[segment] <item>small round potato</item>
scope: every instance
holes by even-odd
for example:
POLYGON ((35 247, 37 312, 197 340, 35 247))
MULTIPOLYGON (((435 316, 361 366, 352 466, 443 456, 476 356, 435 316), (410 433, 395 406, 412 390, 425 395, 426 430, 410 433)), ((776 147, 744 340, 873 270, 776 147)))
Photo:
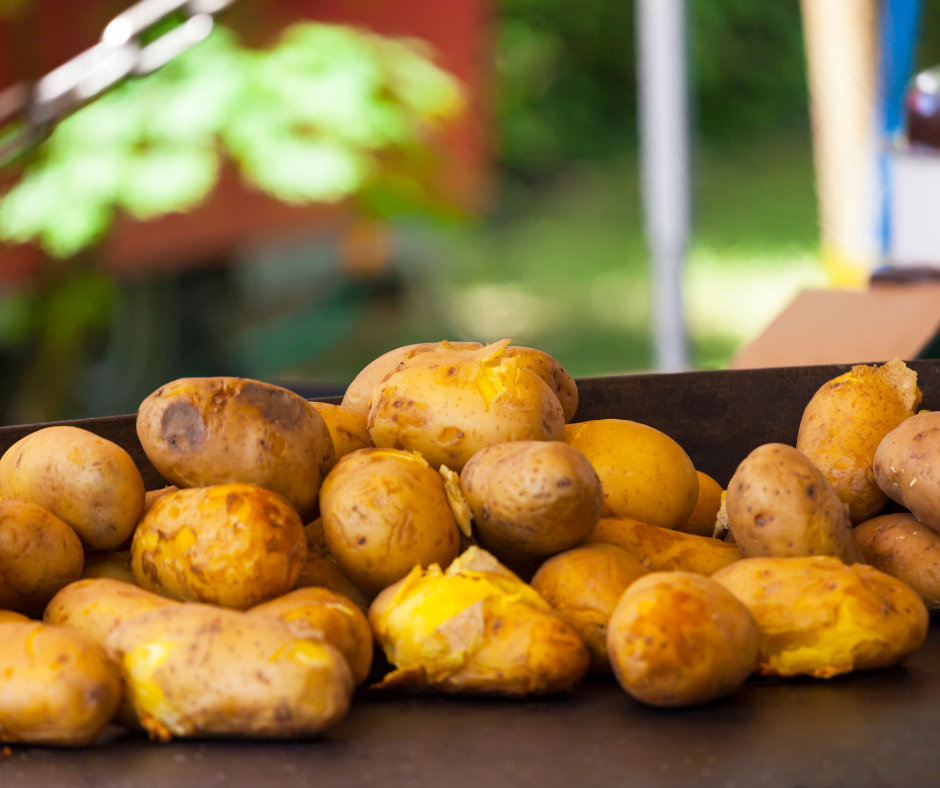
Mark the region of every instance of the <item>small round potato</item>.
POLYGON ((90 744, 110 721, 118 706, 121 690, 121 680, 117 665, 110 661, 101 646, 77 631, 35 622, 3 624, 0 654, 0 741, 12 743, 78 746, 90 744))
POLYGON ((270 616, 252 615, 201 604, 174 605, 139 615, 123 623, 108 637, 108 651, 120 665, 140 721, 153 738, 166 741, 173 737, 217 736, 300 737, 316 735, 342 718, 348 709, 353 688, 352 674, 346 659, 328 643, 297 637, 286 623, 270 616))
POLYGON ((0 624, 31 622, 30 618, 17 612, 6 610, 0 610, 0 624))
POLYGON ((458 473, 475 453, 486 446, 509 441, 530 440, 560 440, 564 429, 564 414, 556 394, 539 376, 526 368, 526 358, 506 357, 504 353, 508 339, 475 351, 463 351, 447 346, 423 353, 400 365, 373 391, 369 416, 369 431, 376 445, 420 452, 435 468, 444 465, 458 473))
POLYGON ((324 588, 342 595, 351 601, 362 611, 367 612, 369 605, 369 601, 362 592, 343 571, 333 557, 326 552, 311 551, 308 554, 308 558, 295 586, 295 589, 310 587, 324 588))
POLYGON ((489 446, 476 453, 460 473, 460 487, 474 518, 481 545, 501 558, 520 559, 541 559, 568 549, 590 533, 599 520, 602 504, 602 486, 592 466, 579 450, 558 442, 518 441, 489 446))
POLYGON ((136 586, 137 582, 131 568, 131 550, 124 551, 100 551, 85 554, 85 562, 81 575, 81 579, 107 578, 136 586))
POLYGON ((569 373, 552 356, 539 350, 521 347, 509 346, 503 352, 503 357, 516 358, 521 362, 525 368, 535 373, 547 384, 556 395, 562 407, 565 423, 569 423, 574 416, 578 405, 578 392, 576 383, 569 373))
POLYGON ((459 553, 460 539, 458 528, 448 504, 442 479, 419 454, 391 449, 363 449, 343 457, 323 484, 320 501, 324 529, 330 553, 358 587, 371 596, 408 574, 413 567, 453 561, 459 553))
POLYGON ((700 471, 696 472, 699 482, 699 492, 697 501, 694 509, 686 522, 674 530, 705 537, 712 537, 714 534, 723 491, 720 485, 713 479, 700 471))
POLYGON ((934 529, 940 529, 940 411, 920 413, 904 421, 883 439, 876 450, 874 460, 874 473, 878 484, 888 497, 910 510, 919 521, 934 529))
POLYGON ((329 465, 330 470, 340 458, 356 450, 373 447, 374 445, 368 431, 367 414, 363 414, 341 406, 318 402, 309 402, 310 406, 314 408, 324 420, 329 431, 333 443, 335 454, 334 462, 329 465))
POLYGON ((878 570, 904 582, 920 595, 929 610, 940 610, 940 534, 920 523, 912 514, 891 514, 874 518, 857 526, 854 532, 859 547, 866 561, 878 570))
POLYGON ((610 620, 607 635, 608 654, 616 677, 625 691, 638 700, 653 706, 669 707, 702 704, 727 695, 743 683, 756 667, 759 653, 760 635, 757 624, 748 609, 722 586, 712 580, 693 573, 670 572, 650 574, 634 582, 622 596, 610 620))
POLYGON ((726 497, 726 510, 734 541, 746 557, 774 556, 779 557, 793 557, 819 555, 835 555, 846 563, 864 562, 853 535, 846 506, 823 474, 801 453, 788 445, 772 443, 758 447, 739 465, 729 485, 726 497))
POLYGON ((190 488, 235 483, 254 484, 282 495, 305 517, 314 515, 320 483, 334 460, 334 450, 328 427, 318 412, 303 398, 283 388, 247 379, 220 377, 181 379, 163 386, 145 399, 138 412, 137 432, 147 456, 163 477, 180 487, 190 488))
POLYGON ((596 544, 567 551, 555 556, 544 563, 532 579, 532 587, 547 601, 557 614, 575 630, 587 647, 591 655, 591 672, 609 674, 611 669, 607 652, 607 631, 609 620, 623 593, 634 581, 648 573, 647 569, 627 552, 613 545, 596 544))
POLYGON ((17 500, 1 500, 0 505, 0 606, 38 617, 51 598, 63 587, 81 576, 84 558, 84 553, 79 538, 67 524, 38 505, 17 500))
POLYGON ((63 521, 75 531, 85 548, 90 550, 113 549, 128 539, 141 516, 144 502, 144 484, 139 471, 130 456, 123 448, 88 431, 70 426, 56 426, 42 429, 23 438, 8 449, 0 460, 0 495, 4 499, 18 499, 39 505, 63 521))
POLYGON ((689 457, 677 443, 663 433, 648 426, 625 420, 607 419, 566 426, 563 439, 565 443, 580 450, 592 464, 602 483, 604 499, 602 516, 627 517, 667 529, 675 529, 687 521, 698 500, 698 477, 689 457))
MULTIPOLYGON (((360 684, 368 677, 371 667, 374 647, 371 630, 367 619, 363 612, 347 598, 324 588, 306 587, 250 609, 247 613, 274 616, 290 624, 308 626, 345 656, 351 667, 356 685, 360 684)), ((295 626, 295 632, 302 634, 302 630, 295 626)))
POLYGON ((307 543, 300 518, 287 501, 274 492, 250 484, 226 484, 207 488, 185 489, 159 499, 137 528, 132 547, 132 570, 141 588, 180 600, 195 600, 244 610, 281 595, 294 588, 307 557, 307 543))

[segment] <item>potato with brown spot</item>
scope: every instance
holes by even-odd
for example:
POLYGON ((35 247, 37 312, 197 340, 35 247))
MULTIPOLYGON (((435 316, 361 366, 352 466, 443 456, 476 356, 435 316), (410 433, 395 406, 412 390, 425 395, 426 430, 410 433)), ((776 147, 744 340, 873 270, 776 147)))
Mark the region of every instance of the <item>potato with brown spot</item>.
POLYGON ((595 673, 610 673, 611 669, 607 652, 607 629, 612 614, 625 590, 637 579, 648 574, 648 570, 629 553, 613 545, 593 544, 559 554, 545 562, 532 579, 531 585, 550 605, 556 613, 576 631, 591 653, 591 671, 595 673))
POLYGON ((610 620, 607 639, 608 654, 616 677, 625 691, 645 704, 664 707, 688 706, 706 703, 731 693, 745 681, 757 665, 760 641, 758 626, 747 607, 715 581, 696 574, 681 572, 657 572, 638 579, 624 593, 610 620))
POLYGON ((39 617, 51 598, 63 587, 81 576, 84 554, 79 538, 69 526, 40 506, 17 500, 1 500, 0 505, 0 607, 39 617))
POLYGON ((696 471, 699 483, 699 492, 697 501, 694 509, 686 522, 674 530, 705 537, 712 537, 715 533, 717 519, 721 504, 723 490, 715 480, 700 471, 696 471))
POLYGON ((569 423, 575 415, 579 400, 577 386, 574 380, 561 364, 548 354, 536 349, 512 346, 508 346, 503 353, 504 357, 519 359, 524 367, 539 376, 552 390, 558 399, 563 411, 565 423, 569 423))
POLYGON ((119 546, 131 535, 141 515, 144 501, 144 484, 139 471, 130 456, 123 448, 88 431, 70 426, 53 426, 31 433, 10 447, 0 460, 0 495, 5 500, 18 499, 41 506, 63 521, 75 531, 85 548, 90 550, 111 549, 119 546))
POLYGON ((881 367, 855 366, 851 371, 828 382, 818 390, 806 408, 800 426, 796 447, 819 469, 832 485, 841 500, 848 505, 851 523, 858 524, 877 515, 887 502, 887 497, 878 486, 873 467, 875 453, 882 439, 902 422, 914 415, 922 396, 917 384, 917 374, 897 358, 881 367))
POLYGON ((335 458, 330 468, 343 456, 357 450, 374 446, 368 431, 367 414, 363 414, 346 407, 319 402, 309 402, 310 406, 318 412, 328 427, 335 451, 335 458))
POLYGON ((182 488, 204 487, 232 483, 254 484, 282 495, 305 517, 314 515, 320 483, 335 457, 332 438, 324 419, 305 399, 285 389, 265 383, 241 378, 183 378, 163 386, 144 400, 138 412, 137 433, 148 457, 163 477, 182 488))
POLYGON ((832 555, 847 563, 864 562, 854 538, 846 507, 824 475, 799 451, 787 445, 772 443, 758 447, 739 465, 729 485, 726 496, 726 507, 729 524, 735 543, 746 557, 772 556, 789 557, 832 555))
POLYGON ((611 544, 621 548, 633 556, 651 571, 680 571, 691 572, 708 576, 725 566, 745 557, 737 546, 717 539, 687 534, 646 524, 630 518, 601 518, 594 530, 581 544, 611 544))
POLYGON ((472 513, 481 545, 501 558, 520 560, 541 559, 568 549, 590 533, 597 524, 602 509, 602 487, 594 469, 581 452, 558 442, 518 441, 486 447, 474 455, 460 474, 460 488, 472 513))
POLYGON ((940 411, 922 412, 904 421, 883 439, 875 452, 874 471, 877 483, 886 495, 906 508, 921 522, 934 529, 940 529, 940 411))

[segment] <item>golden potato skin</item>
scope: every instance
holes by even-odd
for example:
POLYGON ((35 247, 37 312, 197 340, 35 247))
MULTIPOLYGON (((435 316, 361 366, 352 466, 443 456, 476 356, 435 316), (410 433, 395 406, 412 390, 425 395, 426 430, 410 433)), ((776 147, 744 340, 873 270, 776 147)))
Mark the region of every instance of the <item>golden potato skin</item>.
POLYGON ((115 444, 85 430, 69 426, 46 427, 26 436, 9 448, 0 460, 0 498, 18 499, 39 505, 69 525, 89 550, 112 549, 122 544, 132 533, 141 515, 144 501, 144 484, 139 471, 127 452, 115 444))
POLYGON ((846 507, 824 475, 801 453, 788 445, 771 443, 758 447, 739 465, 729 485, 726 497, 727 516, 734 541, 746 557, 774 556, 779 557, 795 557, 813 555, 835 555, 846 563, 864 562, 853 535, 846 507))
POLYGON ((320 483, 334 460, 334 450, 328 427, 318 412, 303 398, 283 388, 249 379, 219 377, 181 379, 163 386, 146 398, 138 411, 137 432, 147 456, 164 478, 183 489, 233 483, 254 484, 282 495, 306 518, 314 513, 320 483))
POLYGON ((379 688, 423 687, 446 693, 480 693, 513 696, 549 694, 571 688, 586 673, 590 660, 589 653, 574 630, 551 610, 547 602, 486 552, 471 546, 443 572, 436 563, 424 571, 417 567, 406 577, 377 596, 369 610, 369 620, 376 638, 396 670, 384 677, 379 688))
POLYGON ((460 474, 460 488, 474 518, 481 545, 501 557, 526 560, 544 558, 570 548, 593 530, 600 516, 603 495, 600 481, 590 463, 578 449, 556 442, 518 441, 487 446, 473 456, 460 474))
POLYGON ((723 491, 720 485, 714 479, 700 471, 696 471, 699 483, 699 493, 695 507, 686 522, 674 530, 705 537, 712 537, 714 534, 723 491))
POLYGON ((904 421, 883 439, 875 452, 874 471, 877 484, 887 496, 911 511, 920 522, 934 529, 940 529, 940 432, 940 411, 920 413, 904 421))
POLYGON ((343 407, 367 417, 369 412, 370 400, 373 391, 379 383, 402 363, 409 360, 422 353, 431 351, 443 344, 455 349, 474 350, 483 347, 482 343, 472 342, 444 342, 438 343, 421 343, 406 346, 389 351, 373 361, 358 374, 347 389, 342 402, 343 407))
POLYGON ((343 571, 333 557, 326 552, 308 551, 307 560, 295 585, 295 589, 310 587, 326 588, 349 599, 362 611, 368 611, 369 601, 363 593, 343 571))
POLYGON ((448 504, 442 479, 419 454, 391 449, 363 449, 344 456, 329 475, 322 488, 320 502, 324 529, 330 553, 353 582, 368 595, 372 596, 409 573, 413 567, 453 561, 459 553, 460 540, 458 528, 448 504))
POLYGON ((712 579, 728 589, 751 610, 761 631, 761 654, 758 672, 765 675, 790 676, 804 674, 824 679, 850 671, 881 668, 896 664, 919 647, 926 636, 929 618, 926 607, 918 594, 901 582, 865 564, 845 565, 834 556, 792 558, 748 558, 717 572, 712 579))
POLYGON ((603 516, 627 517, 667 529, 675 529, 687 521, 698 500, 698 477, 689 457, 677 443, 663 433, 648 426, 625 420, 605 419, 566 426, 563 439, 565 443, 580 450, 592 464, 602 483, 604 497, 603 516))
POLYGON ((576 383, 567 371, 552 356, 539 350, 521 347, 509 346, 503 352, 504 357, 515 358, 521 361, 525 367, 540 377, 551 389, 556 395, 562 407, 565 423, 569 423, 574 416, 578 405, 579 397, 576 383))
POLYGON ((604 674, 611 672, 607 649, 607 631, 609 620, 623 593, 634 581, 648 573, 647 569, 629 553, 613 545, 596 544, 571 550, 555 556, 544 563, 536 573, 531 582, 532 587, 545 599, 557 614, 577 632, 591 654, 591 672, 604 674))
MULTIPOLYGON (((352 670, 355 684, 360 684, 368 677, 371 667, 374 648, 371 630, 366 616, 352 601, 341 595, 324 588, 306 587, 250 609, 249 614, 274 616, 290 624, 305 624, 346 657, 352 670)), ((302 633, 295 627, 295 632, 302 633)))
POLYGON ((131 553, 129 549, 125 551, 100 551, 85 554, 85 560, 80 579, 106 578, 137 586, 137 581, 131 569, 131 553))
POLYGON ((14 611, 4 610, 0 610, 0 624, 31 622, 30 618, 14 611))
POLYGON ((881 367, 855 366, 851 371, 828 382, 818 390, 806 408, 801 422, 796 446, 827 478, 842 501, 848 504, 851 523, 858 524, 877 515, 887 502, 887 497, 878 486, 873 469, 873 459, 879 444, 887 434, 914 413, 921 400, 921 392, 917 386, 917 375, 898 358, 881 367))
POLYGON ((709 702, 728 694, 742 684, 753 671, 757 663, 760 641, 758 626, 748 609, 723 587, 712 580, 693 573, 677 572, 657 572, 638 579, 624 593, 610 619, 607 636, 608 655, 616 678, 626 692, 643 703, 663 707, 690 706, 709 702))
POLYGON ((0 741, 10 743, 77 746, 90 744, 109 722, 118 706, 121 688, 120 672, 98 644, 76 631, 35 622, 2 624, 3 645, 0 649, 0 741))
POLYGON ((323 419, 329 431, 333 443, 335 455, 334 460, 329 466, 330 470, 340 458, 354 451, 375 446, 368 431, 367 415, 342 406, 310 401, 309 405, 316 410, 323 419))
POLYGON ((709 576, 723 567, 744 557, 739 548, 734 544, 707 537, 702 537, 646 524, 633 519, 620 517, 610 518, 601 518, 594 530, 581 544, 611 544, 621 548, 633 556, 651 571, 686 571, 709 576))
POLYGON ((270 616, 254 615, 193 603, 161 608, 123 622, 108 638, 108 651, 119 664, 140 721, 153 738, 165 741, 173 737, 237 736, 260 737, 307 737, 318 734, 345 716, 353 688, 352 674, 346 659, 328 643, 296 637, 287 623, 270 616))
POLYGON ((132 547, 132 571, 141 588, 175 599, 206 602, 232 608, 246 609, 283 594, 294 588, 307 557, 307 543, 300 518, 288 502, 278 494, 250 484, 227 484, 207 488, 185 489, 159 499, 137 528, 132 547))
POLYGON ((560 440, 564 429, 564 413, 556 395, 540 377, 526 368, 524 358, 506 357, 504 352, 508 339, 475 351, 464 351, 442 346, 406 361, 389 374, 373 391, 369 416, 369 431, 376 445, 420 452, 434 468, 444 465, 458 473, 475 453, 486 446, 509 441, 530 440, 560 440))
POLYGON ((79 538, 67 524, 38 505, 17 500, 0 500, 0 607, 39 617, 46 605, 59 589, 81 576, 84 559, 84 552, 79 538))
POLYGON ((920 595, 929 610, 940 610, 940 534, 923 525, 913 515, 900 513, 880 516, 858 525, 854 532, 859 547, 866 561, 875 568, 903 582, 920 595))

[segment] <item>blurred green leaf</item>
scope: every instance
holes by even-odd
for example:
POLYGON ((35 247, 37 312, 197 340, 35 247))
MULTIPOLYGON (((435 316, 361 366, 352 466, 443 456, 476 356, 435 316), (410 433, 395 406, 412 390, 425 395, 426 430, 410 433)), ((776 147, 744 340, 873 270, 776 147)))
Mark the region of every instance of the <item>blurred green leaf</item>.
POLYGON ((156 147, 140 153, 130 160, 120 190, 119 204, 137 218, 144 219, 175 211, 185 210, 197 204, 208 194, 216 181, 219 162, 217 152, 211 148, 182 148, 156 147))

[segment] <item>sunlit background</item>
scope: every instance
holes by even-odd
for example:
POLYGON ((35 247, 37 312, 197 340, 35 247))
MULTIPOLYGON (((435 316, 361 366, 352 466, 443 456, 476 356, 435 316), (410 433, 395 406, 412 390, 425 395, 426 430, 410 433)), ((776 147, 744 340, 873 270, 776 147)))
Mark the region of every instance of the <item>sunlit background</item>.
MULTIPOLYGON (((239 375, 307 386, 306 391, 339 392, 368 361, 396 345, 442 339, 512 340, 550 352, 576 377, 622 373, 651 368, 649 261, 642 230, 638 173, 633 2, 546 0, 239 0, 207 40, 154 75, 127 83, 62 123, 29 165, 0 174, 0 423, 17 423, 131 412, 160 383, 185 375, 239 375)), ((802 287, 827 284, 821 261, 799 0, 689 0, 693 123, 694 232, 683 286, 693 366, 720 369, 743 342, 758 333, 802 287)), ((96 41, 104 23, 128 4, 106 0, 0 0, 0 87, 41 75, 96 41)), ((917 66, 940 61, 940 0, 925 7, 917 66)))

